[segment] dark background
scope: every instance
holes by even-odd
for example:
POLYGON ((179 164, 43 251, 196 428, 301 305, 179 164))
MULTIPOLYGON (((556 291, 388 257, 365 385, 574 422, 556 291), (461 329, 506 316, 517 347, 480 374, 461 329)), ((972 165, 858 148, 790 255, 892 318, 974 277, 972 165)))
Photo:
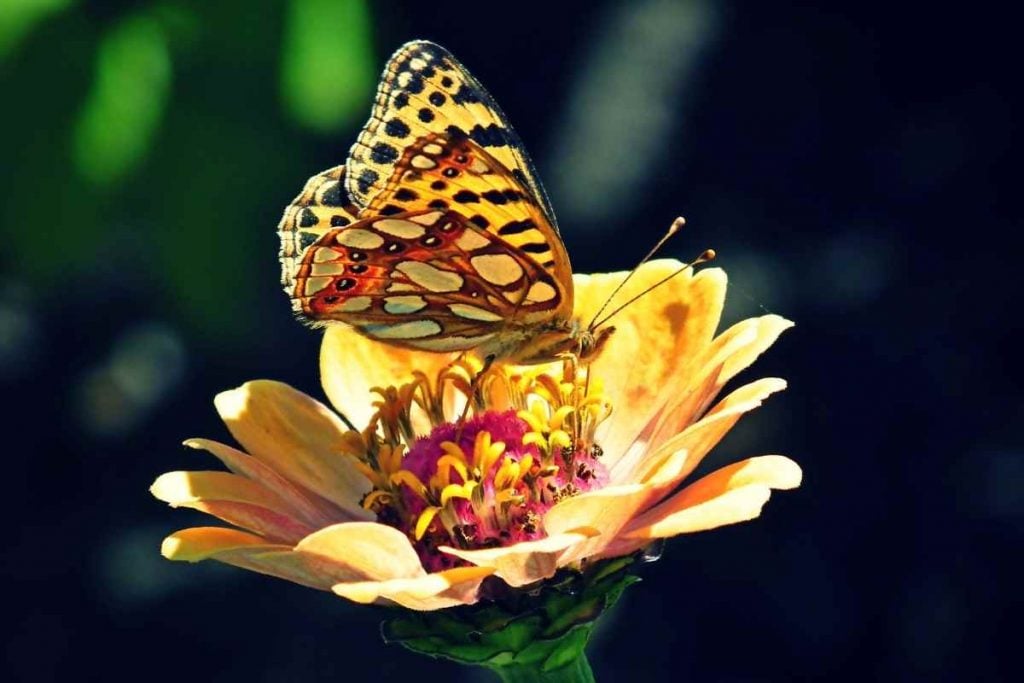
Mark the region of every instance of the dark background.
POLYGON ((629 268, 678 213, 690 222, 665 253, 685 259, 713 245, 730 277, 728 322, 769 310, 798 322, 745 377, 783 376, 791 387, 746 420, 715 453, 716 464, 766 452, 787 453, 805 468, 803 487, 775 495, 757 522, 672 540, 603 625, 589 652, 599 679, 758 680, 945 680, 1009 678, 1020 591, 1024 481, 1019 302, 1020 160, 1018 24, 982 4, 834 2, 815 10, 801 4, 688 1, 497 3, 177 0, 107 3, 66 0, 5 0, 0 6, 0 226, 0 378, 4 407, 3 669, 8 680, 172 680, 327 681, 478 676, 380 642, 380 613, 319 592, 220 565, 169 563, 157 554, 163 535, 205 519, 151 499, 146 488, 164 470, 213 468, 214 459, 178 446, 186 436, 228 438, 211 405, 213 394, 253 378, 282 379, 318 397, 318 335, 294 323, 277 282, 275 222, 308 176, 341 161, 369 110, 373 86, 388 54, 409 38, 428 38, 447 46, 489 87, 529 147, 550 192, 577 272, 629 268))

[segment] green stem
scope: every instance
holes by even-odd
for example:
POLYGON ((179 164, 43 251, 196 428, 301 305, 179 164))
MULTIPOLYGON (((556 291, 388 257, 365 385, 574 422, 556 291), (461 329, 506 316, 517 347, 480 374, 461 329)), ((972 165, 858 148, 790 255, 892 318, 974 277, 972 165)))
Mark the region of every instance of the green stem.
POLYGON ((581 651, 578 657, 567 664, 552 671, 541 671, 538 667, 528 666, 514 666, 497 667, 492 669, 504 683, 528 683, 532 682, 549 683, 594 683, 595 679, 585 653, 581 651))

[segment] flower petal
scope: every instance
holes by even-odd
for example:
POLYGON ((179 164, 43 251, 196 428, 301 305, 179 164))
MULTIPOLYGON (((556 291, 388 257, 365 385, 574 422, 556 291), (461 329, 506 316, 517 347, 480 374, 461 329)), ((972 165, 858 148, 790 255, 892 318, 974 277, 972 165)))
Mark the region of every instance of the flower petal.
POLYGON ((217 394, 214 404, 232 434, 252 456, 263 462, 288 479, 331 501, 356 518, 366 518, 366 512, 360 508, 358 500, 370 489, 370 484, 353 465, 351 459, 357 456, 347 429, 337 416, 319 402, 283 383, 265 380, 246 382, 239 388, 217 394))
MULTIPOLYGON (((664 392, 678 392, 678 371, 684 359, 700 356, 709 344, 719 320, 724 300, 726 277, 721 269, 709 268, 694 275, 690 269, 681 273, 629 305, 612 319, 615 330, 592 366, 594 375, 604 381, 606 394, 614 399, 616 412, 601 435, 601 444, 608 456, 609 466, 626 450, 660 403, 665 401, 664 392)), ((613 273, 605 275, 576 276, 576 313, 586 325, 627 273, 613 273)), ((612 306, 625 301, 651 287, 683 266, 678 260, 664 259, 649 262, 640 267, 630 281, 614 299, 612 306)))
MULTIPOLYGON (((259 483, 283 497, 297 512, 304 521, 317 528, 329 525, 345 519, 350 513, 321 497, 293 483, 279 474, 270 467, 244 452, 216 441, 198 438, 185 440, 184 445, 190 448, 204 450, 214 455, 233 472, 259 483)), ((364 512, 356 519, 367 519, 369 514, 364 512)))
POLYGON ((216 527, 200 527, 181 530, 166 538, 160 551, 167 559, 195 562, 209 559, 321 590, 330 590, 331 585, 344 575, 321 563, 311 564, 308 559, 297 555, 290 546, 270 543, 256 536, 236 530, 216 527))
POLYGON ((295 542, 313 531, 312 527, 302 521, 299 514, 287 501, 261 484, 227 472, 179 472, 164 473, 155 481, 150 490, 153 495, 174 507, 187 507, 206 512, 230 523, 255 532, 267 538, 285 542, 295 542))
POLYGON ((642 515, 629 525, 625 535, 633 539, 647 540, 708 529, 751 519, 758 516, 772 489, 791 489, 799 486, 803 474, 797 464, 784 456, 771 455, 751 458, 713 472, 687 487, 677 494, 642 515))
POLYGON ((493 568, 495 574, 511 586, 516 587, 551 577, 562 563, 558 561, 565 550, 595 535, 595 531, 587 529, 572 532, 555 534, 538 540, 521 542, 508 546, 474 550, 463 550, 445 546, 440 548, 443 552, 460 558, 478 566, 493 568))
POLYGON ((697 467, 704 457, 732 428, 744 414, 760 406, 769 395, 785 389, 786 381, 776 378, 765 378, 736 389, 724 398, 703 417, 680 433, 667 440, 641 461, 636 469, 625 476, 630 480, 644 482, 654 479, 666 480, 668 473, 664 471, 664 465, 673 453, 683 451, 687 453, 687 463, 677 471, 674 466, 671 481, 673 486, 687 476, 697 467))
POLYGON ((425 573, 421 563, 405 534, 392 527, 373 522, 350 522, 331 526, 311 534, 298 543, 295 549, 299 552, 326 557, 349 567, 364 579, 375 580, 385 580, 416 577, 425 573))
POLYGON ((412 380, 414 370, 419 370, 432 378, 457 355, 449 353, 439 354, 410 350, 366 338, 350 327, 343 325, 330 325, 325 331, 321 347, 320 362, 321 379, 324 390, 332 404, 355 425, 361 428, 369 423, 376 409, 373 405, 374 396, 371 392, 371 388, 397 385, 412 380))
POLYGON ((635 484, 611 486, 571 497, 557 503, 544 515, 544 527, 550 536, 585 530, 592 538, 574 545, 565 552, 560 559, 560 564, 564 565, 579 559, 600 553, 603 548, 610 544, 636 514, 638 509, 648 500, 651 486, 635 484))
POLYGON ((477 595, 481 582, 495 570, 488 567, 461 567, 407 579, 395 579, 387 581, 378 581, 339 583, 331 588, 337 594, 359 603, 368 604, 383 598, 413 610, 426 611, 474 603, 477 599, 477 595))

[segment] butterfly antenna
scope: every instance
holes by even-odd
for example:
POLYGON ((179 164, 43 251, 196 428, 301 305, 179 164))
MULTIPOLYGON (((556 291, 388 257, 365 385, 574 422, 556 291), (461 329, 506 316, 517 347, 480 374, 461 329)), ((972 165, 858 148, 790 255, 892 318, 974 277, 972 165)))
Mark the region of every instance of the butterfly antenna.
POLYGON ((680 274, 690 268, 710 261, 716 258, 716 252, 712 249, 707 249, 698 257, 691 262, 682 266, 672 273, 642 291, 614 309, 614 310, 599 321, 591 324, 591 329, 595 329, 607 322, 615 315, 634 302, 647 294, 680 274))
MULTIPOLYGON (((618 285, 609 296, 601 307, 595 314, 587 329, 593 330, 599 325, 596 321, 618 293, 628 282, 642 265, 651 259, 658 250, 685 225, 685 219, 682 217, 677 217, 665 233, 654 246, 639 262, 618 285)), ((603 320, 606 320, 612 316, 608 316, 603 320)), ((618 308, 612 315, 619 310, 618 308)))

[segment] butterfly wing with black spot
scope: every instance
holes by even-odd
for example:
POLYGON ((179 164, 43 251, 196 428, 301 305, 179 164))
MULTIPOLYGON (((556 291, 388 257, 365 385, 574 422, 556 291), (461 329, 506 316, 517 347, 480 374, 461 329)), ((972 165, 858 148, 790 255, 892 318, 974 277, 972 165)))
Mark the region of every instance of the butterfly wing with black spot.
POLYGON ((386 193, 397 164, 409 146, 430 135, 441 134, 470 140, 481 147, 503 166, 532 197, 553 232, 557 235, 557 223, 549 201, 523 145, 502 111, 486 89, 444 48, 428 41, 413 41, 402 46, 390 59, 383 73, 371 116, 349 154, 346 186, 355 203, 365 210, 382 194, 386 193))
POLYGON ((345 166, 338 166, 310 178, 301 192, 285 210, 278 227, 280 242, 279 258, 281 266, 281 283, 285 291, 290 294, 294 291, 296 277, 304 252, 327 232, 358 221, 358 208, 353 204, 344 187, 345 166))
POLYGON ((303 253, 291 294, 297 311, 314 324, 336 321, 347 323, 368 337, 403 346, 430 351, 459 351, 483 346, 507 331, 508 320, 516 319, 524 325, 547 318, 563 294, 554 278, 534 261, 493 234, 479 229, 458 212, 428 210, 360 220, 346 227, 328 231, 303 253))

